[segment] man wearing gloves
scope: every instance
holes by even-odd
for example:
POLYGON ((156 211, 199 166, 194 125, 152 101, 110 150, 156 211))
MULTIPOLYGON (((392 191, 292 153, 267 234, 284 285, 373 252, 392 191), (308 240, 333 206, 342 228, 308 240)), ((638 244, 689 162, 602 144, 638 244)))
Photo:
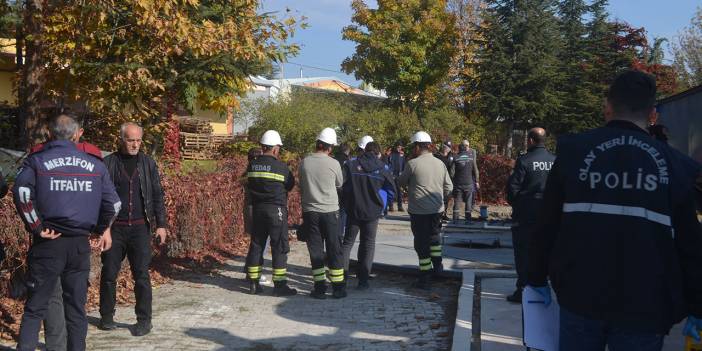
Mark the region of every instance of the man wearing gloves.
POLYGON ((628 71, 618 76, 608 90, 605 112, 606 126, 560 139, 555 162, 548 177, 544 194, 542 222, 532 234, 529 250, 528 285, 543 295, 546 303, 550 303, 549 278, 557 295, 560 306, 560 351, 590 351, 619 350, 658 351, 662 349, 664 337, 673 325, 688 317, 684 334, 697 338, 702 327, 702 231, 696 216, 694 193, 694 180, 700 170, 684 156, 648 135, 645 129, 650 116, 655 113, 656 83, 652 76, 638 71, 628 71))
POLYGON ((441 217, 444 211, 444 199, 454 188, 447 169, 442 161, 432 155, 430 151, 431 137, 426 132, 420 131, 412 136, 412 151, 415 157, 408 162, 404 172, 400 177, 400 185, 408 187, 408 211, 411 221, 411 227, 414 237, 414 248, 418 255, 420 275, 414 287, 426 290, 430 288, 430 275, 439 273, 443 270, 442 261, 442 250, 440 238, 441 224, 441 217))
POLYGON ((338 234, 339 208, 338 190, 343 186, 343 176, 341 167, 338 161, 329 156, 337 141, 336 132, 331 128, 325 128, 318 136, 316 142, 316 152, 304 158, 299 169, 300 180, 301 202, 303 213, 304 238, 307 244, 311 262, 314 288, 310 295, 314 298, 321 299, 326 298, 326 290, 325 247, 327 259, 329 263, 329 274, 333 291, 333 297, 338 298, 346 297, 341 239, 338 234))
POLYGON ((357 236, 360 231, 360 244, 358 252, 358 289, 369 289, 369 278, 373 263, 375 246, 375 239, 379 220, 382 216, 388 203, 392 202, 395 193, 392 176, 387 165, 380 160, 381 151, 379 145, 373 141, 364 146, 365 152, 357 158, 347 162, 343 170, 345 182, 343 191, 344 203, 348 217, 348 223, 343 243, 344 263, 344 269, 348 272, 350 255, 357 236))

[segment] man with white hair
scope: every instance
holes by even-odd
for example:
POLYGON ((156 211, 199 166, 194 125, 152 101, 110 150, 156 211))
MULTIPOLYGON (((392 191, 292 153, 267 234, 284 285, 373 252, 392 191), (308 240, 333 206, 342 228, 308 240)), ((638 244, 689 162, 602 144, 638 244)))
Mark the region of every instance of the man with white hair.
POLYGON ((100 286, 100 310, 101 318, 98 328, 111 331, 117 327, 113 319, 116 299, 116 280, 125 256, 128 258, 135 286, 137 324, 133 332, 135 336, 144 336, 152 330, 152 290, 149 273, 149 266, 151 262, 151 232, 155 230, 155 235, 159 237, 161 245, 165 243, 167 232, 167 216, 164 203, 164 197, 157 165, 153 159, 141 151, 143 130, 137 123, 127 122, 120 127, 120 149, 105 158, 105 163, 113 180, 118 194, 123 204, 112 230, 113 240, 112 248, 102 254, 102 268, 100 286))

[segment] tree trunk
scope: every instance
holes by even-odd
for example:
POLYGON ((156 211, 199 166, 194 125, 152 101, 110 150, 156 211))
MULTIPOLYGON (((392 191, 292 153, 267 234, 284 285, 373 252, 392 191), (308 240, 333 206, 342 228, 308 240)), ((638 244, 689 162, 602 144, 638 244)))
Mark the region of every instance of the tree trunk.
POLYGON ((513 137, 514 131, 514 123, 510 121, 508 128, 508 133, 507 144, 505 152, 507 158, 512 158, 513 137))
POLYGON ((45 80, 45 71, 43 55, 43 43, 41 39, 43 28, 42 19, 46 0, 26 0, 23 17, 24 23, 23 30, 24 38, 30 35, 30 40, 25 40, 25 60, 22 65, 21 78, 18 86, 19 98, 19 110, 20 144, 27 150, 33 145, 44 141, 44 135, 43 130, 46 125, 46 121, 42 119, 41 110, 45 80))
POLYGON ((229 106, 228 106, 226 110, 226 122, 227 134, 232 135, 233 135, 234 123, 234 116, 233 107, 229 106))

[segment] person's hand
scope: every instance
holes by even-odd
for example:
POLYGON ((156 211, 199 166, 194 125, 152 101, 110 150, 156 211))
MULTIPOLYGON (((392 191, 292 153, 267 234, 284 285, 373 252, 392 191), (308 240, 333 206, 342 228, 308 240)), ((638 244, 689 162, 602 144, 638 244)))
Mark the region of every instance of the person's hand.
POLYGON ((544 300, 544 305, 547 307, 551 304, 552 300, 551 294, 551 290, 549 285, 545 285, 547 286, 536 287, 532 286, 527 286, 527 287, 532 289, 542 296, 544 300))
POLYGON ((475 186, 478 191, 480 188, 480 184, 479 183, 475 183, 475 186))
POLYGON ((98 242, 97 247, 101 250, 99 251, 104 252, 110 249, 112 245, 111 231, 109 227, 101 236, 99 241, 98 242))
POLYGON ((166 241, 167 233, 167 232, 166 228, 157 228, 155 234, 155 236, 159 238, 160 242, 159 241, 159 245, 164 245, 166 241))
POLYGON ((50 240, 53 240, 61 236, 61 233, 59 233, 53 230, 54 229, 49 229, 47 228, 40 232, 39 236, 42 238, 50 240))
POLYGON ((688 336, 692 338, 697 342, 701 341, 700 333, 702 330, 702 319, 691 316, 689 316, 684 327, 683 332, 683 336, 688 336))

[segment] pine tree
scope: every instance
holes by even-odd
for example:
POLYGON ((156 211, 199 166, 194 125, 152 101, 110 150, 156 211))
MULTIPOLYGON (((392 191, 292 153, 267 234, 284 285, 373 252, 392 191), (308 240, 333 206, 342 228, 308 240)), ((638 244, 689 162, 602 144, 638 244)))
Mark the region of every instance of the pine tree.
POLYGON ((488 2, 484 18, 485 27, 481 32, 484 41, 478 54, 477 70, 480 77, 478 86, 481 112, 495 122, 507 122, 509 133, 515 128, 522 129, 556 120, 559 107, 561 103, 557 85, 561 80, 557 55, 560 45, 557 19, 555 15, 555 3, 551 0, 493 0, 488 2))

